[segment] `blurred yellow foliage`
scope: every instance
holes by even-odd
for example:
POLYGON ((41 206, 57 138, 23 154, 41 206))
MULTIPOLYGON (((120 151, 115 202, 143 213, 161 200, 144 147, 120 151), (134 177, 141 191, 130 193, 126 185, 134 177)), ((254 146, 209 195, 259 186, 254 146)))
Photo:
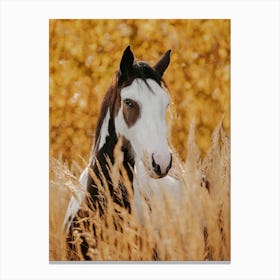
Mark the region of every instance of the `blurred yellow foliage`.
POLYGON ((70 163, 74 160, 82 164, 82 158, 88 159, 93 141, 93 136, 98 117, 101 102, 114 74, 118 68, 123 51, 127 45, 130 45, 137 59, 146 61, 153 65, 166 50, 172 49, 170 66, 165 73, 164 79, 169 89, 172 101, 172 118, 171 143, 183 160, 187 157, 187 143, 189 128, 192 120, 195 119, 197 129, 196 133, 198 145, 204 154, 210 145, 211 133, 223 116, 223 126, 228 135, 230 127, 230 20, 134 20, 50 20, 49 32, 50 36, 50 57, 49 61, 50 75, 50 157, 60 157, 70 163))

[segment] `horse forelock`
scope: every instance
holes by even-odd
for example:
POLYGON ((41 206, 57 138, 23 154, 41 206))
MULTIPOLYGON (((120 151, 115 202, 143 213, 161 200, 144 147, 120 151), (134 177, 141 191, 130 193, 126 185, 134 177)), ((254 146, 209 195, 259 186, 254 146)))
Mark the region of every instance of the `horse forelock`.
POLYGON ((118 80, 118 86, 122 88, 130 85, 135 79, 139 78, 143 80, 148 85, 146 82, 147 79, 151 79, 155 81, 161 86, 161 83, 164 82, 158 72, 147 63, 143 61, 138 61, 133 64, 132 69, 130 73, 126 75, 123 75, 119 70, 117 74, 118 80))

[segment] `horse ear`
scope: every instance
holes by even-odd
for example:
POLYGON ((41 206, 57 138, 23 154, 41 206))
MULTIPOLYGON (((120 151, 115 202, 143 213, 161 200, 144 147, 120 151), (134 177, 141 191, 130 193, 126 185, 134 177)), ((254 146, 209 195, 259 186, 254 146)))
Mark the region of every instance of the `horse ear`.
POLYGON ((160 76, 161 77, 162 77, 170 62, 170 56, 171 50, 168 50, 160 59, 156 64, 154 67, 155 71, 156 70, 160 76))
POLYGON ((130 48, 130 46, 128 46, 125 50, 122 57, 120 64, 120 68, 121 74, 127 75, 128 74, 132 71, 132 68, 134 60, 134 56, 130 48))

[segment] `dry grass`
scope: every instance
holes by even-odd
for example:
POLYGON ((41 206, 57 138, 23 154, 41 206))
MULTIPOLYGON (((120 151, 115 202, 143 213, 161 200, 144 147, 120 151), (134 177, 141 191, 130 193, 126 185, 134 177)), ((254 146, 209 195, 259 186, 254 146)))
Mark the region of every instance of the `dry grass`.
MULTIPOLYGON (((80 218, 80 228, 75 233, 75 245, 79 244, 83 235, 90 247, 88 254, 92 260, 152 260, 156 252, 159 260, 183 260, 187 261, 212 260, 230 260, 230 145, 229 141, 220 123, 212 135, 212 143, 205 158, 201 159, 199 149, 195 140, 195 129, 193 124, 191 127, 188 140, 188 157, 185 163, 181 162, 177 155, 170 173, 180 181, 183 189, 181 199, 177 200, 174 196, 169 196, 164 193, 160 196, 156 195, 149 197, 149 203, 143 202, 145 226, 140 223, 133 208, 131 214, 108 199, 104 218, 100 218, 99 212, 88 211, 86 217, 80 218), (91 230, 92 226, 85 226, 85 220, 90 225, 94 224, 96 228, 96 239, 91 230), (152 207, 152 213, 148 207, 152 207)), ((68 260, 70 256, 66 244, 66 236, 62 229, 62 224, 70 195, 76 192, 81 187, 77 178, 73 173, 78 173, 76 165, 76 171, 72 172, 62 162, 51 158, 50 168, 50 260, 68 260)), ((79 260, 83 259, 81 252, 77 251, 71 258, 79 260)), ((113 166, 112 171, 113 176, 117 176, 113 169, 120 166, 113 166)), ((109 194, 105 191, 104 195, 109 198, 109 194)))

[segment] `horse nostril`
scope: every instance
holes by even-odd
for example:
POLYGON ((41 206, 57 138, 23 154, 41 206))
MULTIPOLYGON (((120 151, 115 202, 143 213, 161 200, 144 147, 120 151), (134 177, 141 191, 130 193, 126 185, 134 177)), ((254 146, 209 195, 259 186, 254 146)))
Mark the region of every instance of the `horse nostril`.
POLYGON ((157 175, 161 176, 161 172, 160 165, 157 164, 154 159, 153 154, 152 156, 152 166, 154 170, 157 175))
POLYGON ((172 154, 170 154, 171 157, 170 162, 166 169, 166 175, 170 169, 172 165, 172 154))

